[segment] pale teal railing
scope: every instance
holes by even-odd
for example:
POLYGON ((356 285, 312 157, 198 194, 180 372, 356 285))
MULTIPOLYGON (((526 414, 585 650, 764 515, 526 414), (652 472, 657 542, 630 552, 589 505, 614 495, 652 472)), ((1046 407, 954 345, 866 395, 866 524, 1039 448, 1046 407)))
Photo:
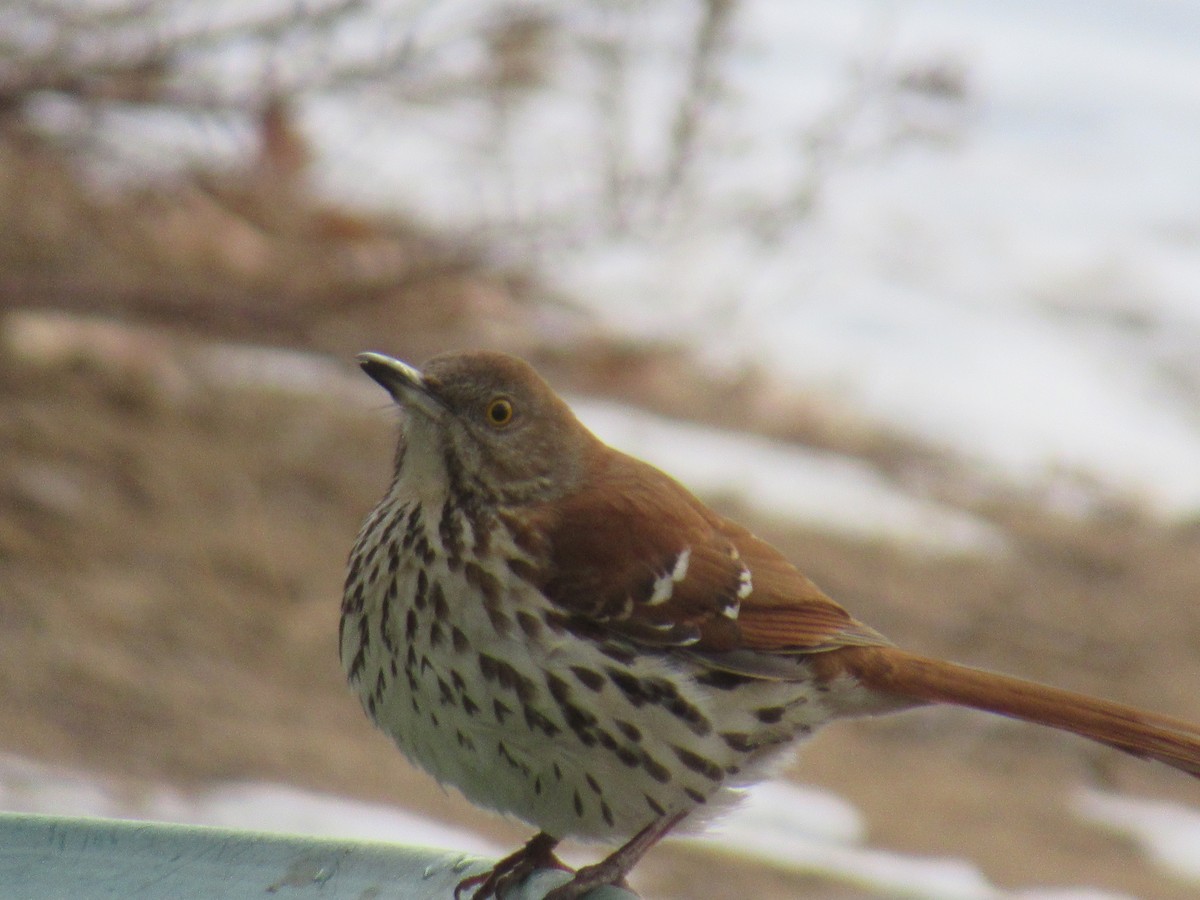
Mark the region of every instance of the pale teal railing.
MULTIPOLYGON (((458 853, 370 842, 321 839, 207 827, 133 821, 0 813, 0 899, 5 900, 228 900, 307 900, 447 900, 462 877, 484 870, 490 862, 458 853)), ((535 900, 566 879, 565 872, 537 872, 510 900, 535 900)), ((631 892, 605 887, 589 894, 589 900, 637 900, 631 892)))

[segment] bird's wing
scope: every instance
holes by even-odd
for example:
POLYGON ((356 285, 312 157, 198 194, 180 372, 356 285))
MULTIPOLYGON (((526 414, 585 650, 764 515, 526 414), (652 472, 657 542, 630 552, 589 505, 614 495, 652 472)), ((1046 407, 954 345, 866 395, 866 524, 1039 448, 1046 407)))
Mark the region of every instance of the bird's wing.
POLYGON ((888 641, 850 616, 766 542, 710 510, 678 483, 650 465, 614 452, 584 489, 527 513, 546 542, 546 564, 539 586, 573 629, 601 637, 623 638, 645 646, 687 648, 691 653, 716 654, 751 651, 786 654, 809 653, 853 645, 883 645, 888 641))

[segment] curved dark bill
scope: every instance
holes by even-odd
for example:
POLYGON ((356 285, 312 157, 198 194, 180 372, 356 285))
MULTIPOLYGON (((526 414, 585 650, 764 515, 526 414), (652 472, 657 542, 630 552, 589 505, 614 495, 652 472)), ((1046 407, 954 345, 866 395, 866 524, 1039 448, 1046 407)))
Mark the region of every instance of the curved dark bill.
POLYGON ((431 392, 428 384, 419 370, 403 361, 375 352, 362 352, 356 357, 362 370, 386 390, 398 404, 407 407, 415 407, 430 413, 440 410, 442 405, 431 392))

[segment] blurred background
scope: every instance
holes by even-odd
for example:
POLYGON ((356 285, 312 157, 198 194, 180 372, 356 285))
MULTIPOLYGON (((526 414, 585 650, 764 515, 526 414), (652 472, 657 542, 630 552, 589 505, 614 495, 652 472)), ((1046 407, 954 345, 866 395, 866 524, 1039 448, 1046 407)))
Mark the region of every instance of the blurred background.
MULTIPOLYGON (((0 4, 0 807, 370 835, 500 853, 527 834, 442 791, 373 730, 342 681, 335 645, 343 564, 359 523, 387 483, 395 424, 385 398, 353 365, 353 353, 372 348, 418 362, 443 349, 492 346, 533 360, 604 439, 661 465, 780 547, 835 598, 902 645, 1200 720, 1200 5, 1172 0, 1038 3, 707 0, 185 2, 181 0, 3 0, 0 4)), ((1054 733, 958 711, 933 712, 829 727, 711 843, 669 843, 638 868, 636 886, 653 897, 695 897, 1194 897, 1200 882, 1200 788, 1180 775, 1054 733)))

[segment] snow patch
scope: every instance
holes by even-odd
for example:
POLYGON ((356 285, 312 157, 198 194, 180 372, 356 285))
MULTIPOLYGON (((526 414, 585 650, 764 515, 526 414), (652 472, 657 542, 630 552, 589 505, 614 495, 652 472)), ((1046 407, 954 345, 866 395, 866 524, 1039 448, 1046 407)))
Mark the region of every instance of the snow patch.
POLYGON ((1150 859, 1167 871, 1200 886, 1200 810, 1177 803, 1140 799, 1092 789, 1080 790, 1074 799, 1073 810, 1081 818, 1111 832, 1132 839, 1150 859))

